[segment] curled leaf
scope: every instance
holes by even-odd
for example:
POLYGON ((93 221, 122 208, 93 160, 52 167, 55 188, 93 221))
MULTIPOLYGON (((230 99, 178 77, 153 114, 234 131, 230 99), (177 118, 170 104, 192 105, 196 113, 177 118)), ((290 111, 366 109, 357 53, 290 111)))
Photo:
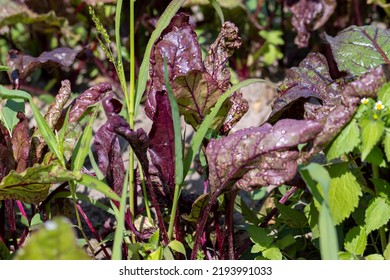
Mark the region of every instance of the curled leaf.
POLYGON ((249 191, 262 186, 275 185, 279 185, 292 179, 296 173, 297 165, 297 160, 299 156, 297 145, 312 141, 322 128, 321 124, 308 120, 296 120, 286 119, 278 122, 273 126, 267 123, 257 128, 252 128, 240 130, 232 134, 217 140, 213 139, 209 142, 206 151, 206 155, 209 166, 209 174, 211 191, 215 191, 221 188, 226 191, 230 189, 235 185, 237 188, 249 191))
POLYGON ((12 144, 10 136, 8 130, 3 126, 1 122, 0 123, 0 180, 4 178, 15 166, 16 164, 13 155, 12 144))
POLYGON ((309 0, 286 0, 287 6, 290 11, 293 15, 291 20, 292 24, 297 32, 298 33, 295 39, 295 44, 302 48, 303 47, 307 47, 310 37, 310 32, 316 30, 325 24, 335 10, 337 3, 335 0, 315 0, 317 1, 309 0))
POLYGON ((9 76, 11 81, 16 82, 17 79, 24 80, 28 76, 35 70, 40 68, 55 67, 59 66, 68 67, 72 65, 78 53, 72 49, 65 47, 60 47, 48 52, 43 52, 39 57, 33 57, 16 50, 9 50, 7 57, 7 64, 12 70, 8 71, 9 76))

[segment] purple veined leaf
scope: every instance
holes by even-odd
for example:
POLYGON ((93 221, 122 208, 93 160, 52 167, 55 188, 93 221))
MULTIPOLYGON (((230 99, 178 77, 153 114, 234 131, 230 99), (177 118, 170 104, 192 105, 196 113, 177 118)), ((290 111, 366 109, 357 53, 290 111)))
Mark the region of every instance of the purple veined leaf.
POLYGON ((95 135, 94 145, 96 150, 98 161, 98 166, 102 173, 106 178, 108 185, 120 196, 123 186, 125 173, 125 169, 123 160, 121 155, 121 151, 118 137, 116 133, 108 129, 109 124, 105 123, 98 129, 95 135))
POLYGON ((183 13, 175 15, 168 26, 163 32, 159 40, 157 40, 151 54, 150 65, 150 82, 146 109, 146 113, 151 120, 156 110, 156 105, 155 94, 159 91, 166 90, 164 78, 164 57, 167 57, 168 70, 170 81, 171 81, 180 76, 185 76, 191 71, 204 71, 204 67, 202 61, 202 54, 197 40, 197 36, 190 22, 190 17, 183 13))
POLYGON ((156 114, 155 112, 152 127, 148 135, 149 139, 150 139, 149 152, 153 165, 157 168, 160 174, 159 178, 163 181, 163 183, 173 188, 175 181, 175 162, 174 139, 174 130, 170 105, 168 95, 164 92, 157 92, 155 96, 157 103, 156 114))
POLYGON ((11 170, 15 169, 16 164, 13 155, 12 144, 10 136, 8 130, 3 126, 1 122, 0 123, 0 180, 2 180, 11 170))
POLYGON ((341 31, 335 38, 325 34, 325 39, 330 45, 335 60, 340 71, 344 71, 356 76, 358 76, 368 71, 369 69, 374 68, 382 64, 390 64, 390 43, 388 39, 390 35, 390 31, 388 30, 381 29, 375 26, 351 26, 341 31))
POLYGON ((21 172, 25 170, 30 165, 29 158, 29 154, 31 145, 31 141, 28 123, 26 116, 19 111, 17 116, 19 120, 19 122, 13 131, 11 140, 12 144, 13 154, 16 164, 16 171, 21 172))
POLYGON ((362 98, 367 97, 375 98, 379 89, 381 88, 384 83, 390 79, 390 65, 382 65, 373 69, 359 77, 354 81, 346 85, 341 94, 341 103, 329 111, 328 115, 325 119, 323 130, 317 136, 313 142, 313 146, 310 152, 305 157, 307 159, 324 149, 336 136, 351 119, 355 113, 359 105, 362 98))
POLYGON ((335 10, 337 4, 337 0, 315 0, 317 1, 309 0, 286 0, 287 7, 293 15, 291 21, 291 22, 295 29, 298 34, 295 39, 295 43, 299 48, 307 47, 310 37, 310 32, 316 30, 325 24, 335 10))
POLYGON ((29 55, 25 54, 16 50, 9 50, 7 57, 7 65, 13 69, 8 72, 10 79, 13 83, 16 83, 16 79, 20 80, 24 80, 30 73, 39 68, 56 67, 60 66, 64 67, 68 67, 72 65, 78 53, 72 49, 65 47, 60 47, 48 52, 43 52, 39 57, 33 57, 29 55))
POLYGON ((206 155, 209 167, 209 171, 210 187, 212 192, 219 190, 229 191, 234 186, 241 189, 248 190, 252 190, 262 186, 275 185, 279 185, 294 178, 296 172, 299 155, 297 147, 299 144, 306 143, 313 140, 318 133, 322 130, 322 125, 316 122, 308 120, 299 120, 285 119, 278 122, 273 126, 268 123, 256 128, 251 128, 240 130, 230 135, 221 138, 217 140, 213 139, 210 141, 206 149, 206 155))
POLYGON ((122 105, 119 101, 111 96, 107 96, 102 102, 107 118, 107 125, 106 129, 121 136, 129 143, 137 157, 140 162, 144 172, 148 172, 149 165, 149 161, 147 155, 147 150, 149 146, 150 141, 148 136, 145 131, 141 128, 136 130, 132 130, 129 125, 119 114, 120 110, 121 112, 122 105))
MULTIPOLYGON (((210 49, 204 63, 202 61, 201 50, 197 41, 197 37, 190 22, 190 17, 182 13, 175 16, 160 38, 155 44, 151 58, 150 77, 151 77, 145 111, 151 120, 156 112, 156 92, 165 90, 163 63, 164 56, 167 58, 169 78, 171 82, 171 86, 178 103, 180 114, 185 117, 186 122, 190 124, 196 129, 215 104, 220 96, 230 87, 230 72, 227 66, 228 59, 232 55, 233 51, 241 45, 241 40, 238 34, 238 29, 233 23, 227 22, 223 25, 222 29, 217 39, 210 49)), ((230 108, 235 104, 236 111, 229 112, 229 116, 230 123, 226 125, 226 128, 235 124, 238 120, 246 111, 245 101, 238 94, 235 102, 227 102, 215 120, 213 127, 218 129, 222 124, 230 108)))
POLYGON ((111 84, 107 83, 102 83, 92 87, 85 91, 81 94, 72 102, 71 107, 69 114, 69 122, 77 122, 82 115, 83 115, 89 106, 94 104, 100 101, 104 96, 108 92, 112 90, 111 84))
POLYGON ((325 106, 320 106, 322 111, 329 107, 333 107, 341 102, 340 95, 344 85, 334 82, 331 77, 326 59, 323 55, 315 53, 310 53, 299 65, 288 70, 285 78, 279 86, 280 92, 274 101, 269 121, 273 123, 280 118, 304 118, 305 114, 314 120, 321 121, 323 116, 319 112, 313 113, 314 105, 319 104, 325 106))

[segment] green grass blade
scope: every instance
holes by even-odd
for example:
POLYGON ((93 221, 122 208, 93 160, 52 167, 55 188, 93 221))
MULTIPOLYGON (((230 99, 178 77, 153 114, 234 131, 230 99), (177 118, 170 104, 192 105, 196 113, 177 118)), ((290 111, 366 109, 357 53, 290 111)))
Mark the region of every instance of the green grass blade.
POLYGON ((122 258, 122 250, 121 252, 122 246, 123 238, 125 227, 125 210, 128 190, 127 185, 128 187, 128 177, 129 179, 128 173, 128 169, 126 174, 121 196, 119 214, 117 218, 117 226, 115 232, 114 239, 112 256, 112 260, 121 260, 122 258))
POLYGON ((324 201, 321 207, 319 217, 320 244, 321 258, 324 260, 338 260, 338 241, 336 229, 334 225, 330 210, 326 202, 324 201))
POLYGON ((39 109, 38 108, 31 99, 30 103, 33 113, 34 118, 37 124, 39 131, 41 135, 44 139, 49 148, 59 160, 62 166, 65 166, 65 160, 63 155, 60 150, 59 145, 59 144, 55 135, 42 115, 39 109))
POLYGON ((0 85, 0 98, 5 99, 18 99, 20 98, 30 102, 31 99, 31 95, 28 93, 24 91, 20 90, 11 90, 4 87, 0 85))
POLYGON ((248 79, 234 85, 227 91, 222 95, 219 98, 217 102, 210 112, 203 121, 199 127, 193 139, 192 140, 191 145, 187 154, 184 161, 184 174, 183 172, 184 179, 187 174, 190 168, 190 166, 196 155, 196 154, 201 146, 203 140, 206 134, 218 112, 226 100, 236 91, 244 87, 254 83, 264 83, 262 82, 268 83, 275 87, 274 83, 261 79, 248 79))
POLYGON ((96 178, 88 175, 87 174, 83 174, 81 178, 82 179, 77 182, 81 184, 82 184, 88 188, 94 189, 102 193, 107 197, 114 200, 118 201, 122 200, 121 199, 108 185, 96 178))
POLYGON ((224 15, 220 5, 219 4, 216 0, 209 0, 209 1, 214 8, 219 17, 221 21, 222 26, 223 25, 225 21, 224 19, 224 15))
POLYGON ((146 87, 146 85, 149 75, 150 57, 153 46, 155 42, 160 36, 163 30, 169 25, 170 21, 186 0, 173 0, 167 7, 164 12, 161 16, 157 24, 156 28, 151 35, 144 53, 144 57, 139 70, 139 75, 136 93, 136 98, 134 107, 135 109, 134 116, 136 117, 138 113, 138 109, 144 92, 146 87))
POLYGON ((87 157, 90 150, 90 145, 92 137, 92 130, 94 121, 98 113, 99 109, 98 105, 94 110, 92 115, 87 125, 84 130, 82 135, 76 144, 74 152, 72 156, 72 165, 71 167, 73 171, 81 171, 82 168, 84 164, 85 158, 87 157))

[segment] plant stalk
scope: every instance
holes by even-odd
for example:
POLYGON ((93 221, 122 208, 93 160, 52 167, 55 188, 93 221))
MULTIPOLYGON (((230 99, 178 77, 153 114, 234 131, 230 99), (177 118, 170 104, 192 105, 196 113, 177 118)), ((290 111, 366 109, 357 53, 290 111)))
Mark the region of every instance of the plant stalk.
POLYGON ((169 223, 168 234, 168 238, 170 242, 171 240, 173 235, 173 231, 177 209, 179 199, 181 190, 180 185, 176 184, 175 185, 173 202, 170 219, 169 223))

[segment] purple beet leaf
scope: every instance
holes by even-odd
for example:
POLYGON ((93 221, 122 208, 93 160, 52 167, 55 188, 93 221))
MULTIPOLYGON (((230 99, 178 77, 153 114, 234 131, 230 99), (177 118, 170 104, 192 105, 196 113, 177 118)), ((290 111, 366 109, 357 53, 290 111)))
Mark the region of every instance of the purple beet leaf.
POLYGON ((270 119, 272 123, 281 118, 297 118, 301 119, 305 117, 311 119, 318 121, 323 120, 323 115, 327 112, 322 112, 329 107, 333 107, 340 102, 340 95, 344 84, 334 82, 330 76, 327 62, 325 57, 320 54, 310 53, 299 65, 288 70, 285 78, 279 86, 280 91, 273 104, 270 119), (319 106, 322 111, 317 111, 319 106))
POLYGON ((390 43, 388 39, 390 35, 390 31, 372 25, 370 26, 350 26, 339 33, 336 37, 332 37, 325 34, 325 39, 330 45, 335 60, 340 71, 344 71, 356 76, 360 75, 366 72, 370 69, 374 68, 382 64, 390 64, 390 43))
MULTIPOLYGON (((241 45, 241 40, 238 34, 238 29, 234 24, 227 22, 223 25, 221 31, 216 40, 211 46, 206 58, 204 62, 202 62, 201 52, 196 35, 190 22, 190 17, 182 13, 175 16, 161 37, 156 43, 152 52, 150 74, 151 78, 146 108, 147 115, 152 119, 156 111, 156 92, 165 91, 163 65, 163 58, 167 57, 169 77, 173 91, 178 103, 180 114, 185 117, 186 122, 190 124, 196 129, 210 111, 224 91, 230 88, 230 73, 227 65, 229 57, 232 55, 233 51, 241 45)), ((229 112, 230 117, 230 121, 238 119, 245 113, 247 105, 240 95, 236 95, 236 104, 237 112, 229 112)), ((219 128, 223 123, 229 110, 234 102, 228 101, 222 109, 220 114, 216 117, 213 126, 215 128, 219 128)), ((228 123, 227 127, 234 125, 236 121, 228 123)))
POLYGON ((362 98, 367 97, 375 98, 379 89, 382 87, 385 82, 389 80, 390 76, 389 65, 383 65, 369 71, 352 82, 346 85, 341 94, 340 100, 340 104, 336 106, 331 110, 330 109, 328 115, 325 119, 323 130, 317 136, 313 143, 312 151, 306 156, 309 158, 325 148, 337 135, 342 129, 352 118, 356 112, 362 98))
POLYGON ((39 57, 33 57, 16 50, 10 50, 7 57, 7 65, 12 69, 8 73, 12 82, 17 84, 17 80, 23 80, 30 75, 30 73, 37 69, 42 68, 49 68, 61 66, 68 67, 72 65, 78 53, 72 49, 65 47, 60 47, 48 52, 43 52, 39 57))
POLYGON ((12 133, 11 143, 12 143, 13 154, 16 164, 16 171, 21 172, 25 170, 30 164, 29 155, 31 143, 30 132, 29 133, 28 121, 26 117, 22 112, 18 112, 17 116, 19 120, 19 122, 16 126, 12 133))
POLYGON ((149 136, 150 142, 149 151, 152 163, 159 170, 159 177, 163 183, 171 187, 174 187, 175 175, 174 132, 171 109, 168 95, 164 92, 157 92, 155 96, 157 103, 156 112, 153 119, 153 124, 148 136, 149 136))
POLYGON ((297 33, 298 33, 295 39, 295 44, 299 47, 307 47, 309 42, 310 36, 310 32, 316 30, 325 24, 335 10, 337 4, 336 0, 285 0, 288 8, 292 14, 291 22, 297 33))
POLYGON ((267 123, 257 128, 252 128, 240 130, 230 135, 221 138, 217 140, 213 139, 210 141, 206 149, 206 155, 209 167, 209 173, 210 187, 212 192, 223 189, 224 191, 228 191, 234 186, 237 188, 249 191, 263 186, 274 185, 279 185, 292 179, 296 173, 297 167, 297 160, 299 157, 298 145, 312 141, 315 137, 322 129, 322 125, 310 120, 297 120, 285 119, 278 122, 273 126, 267 123))
POLYGON ((0 181, 12 170, 14 169, 16 164, 13 155, 12 145, 9 133, 7 129, 3 126, 1 122, 0 123, 0 181))

